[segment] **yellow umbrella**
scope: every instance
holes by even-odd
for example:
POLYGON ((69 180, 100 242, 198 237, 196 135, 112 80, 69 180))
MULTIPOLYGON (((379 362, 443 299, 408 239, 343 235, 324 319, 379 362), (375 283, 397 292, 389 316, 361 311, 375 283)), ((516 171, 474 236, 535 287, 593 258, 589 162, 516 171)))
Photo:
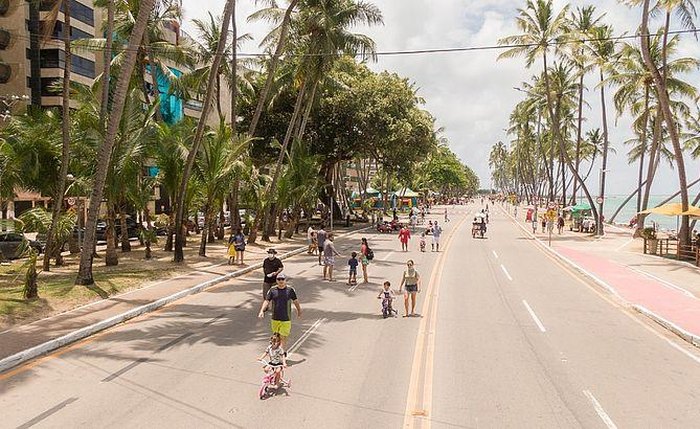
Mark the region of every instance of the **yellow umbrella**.
POLYGON ((682 203, 671 203, 649 209, 639 212, 639 214, 657 214, 669 216, 679 216, 683 214, 682 203))
POLYGON ((688 211, 681 213, 681 215, 688 215, 694 217, 700 217, 700 207, 692 206, 690 206, 688 211))

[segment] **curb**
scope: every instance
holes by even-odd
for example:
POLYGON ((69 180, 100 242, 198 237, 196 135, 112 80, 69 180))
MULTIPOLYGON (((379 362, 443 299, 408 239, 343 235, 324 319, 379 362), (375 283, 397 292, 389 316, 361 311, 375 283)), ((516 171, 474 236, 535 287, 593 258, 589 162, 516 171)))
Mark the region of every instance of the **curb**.
POLYGON ((694 346, 700 348, 700 337, 685 330, 672 322, 641 306, 630 302, 619 295, 615 289, 604 281, 567 258, 555 250, 545 245, 543 241, 532 234, 524 227, 504 208, 499 208, 508 216, 527 234, 533 237, 538 245, 563 262, 569 265, 579 273, 588 278, 603 288, 625 305, 640 314, 645 316, 667 330, 675 334, 685 341, 694 346))
MULTIPOLYGON (((149 313, 187 296, 199 293, 211 287, 229 280, 246 274, 252 271, 262 268, 263 263, 260 262, 247 267, 215 278, 130 310, 48 341, 4 358, 0 360, 0 373, 69 344, 76 342, 104 330, 144 314, 149 313)), ((279 259, 287 259, 307 251, 308 247, 304 246, 280 255, 279 259)), ((374 228, 370 226, 351 231, 338 236, 338 238, 343 238, 352 234, 374 228)))

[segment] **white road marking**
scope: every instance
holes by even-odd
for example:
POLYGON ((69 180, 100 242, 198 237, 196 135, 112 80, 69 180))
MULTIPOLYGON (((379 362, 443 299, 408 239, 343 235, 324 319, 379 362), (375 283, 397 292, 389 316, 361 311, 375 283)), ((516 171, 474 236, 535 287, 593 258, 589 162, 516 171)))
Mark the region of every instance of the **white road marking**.
POLYGON ((526 308, 542 333, 546 332, 546 329, 540 320, 529 305, 524 299, 523 303, 526 308))
POLYGON ((671 341, 672 340, 665 339, 670 345, 687 356, 693 360, 698 363, 700 363, 700 357, 697 356, 685 349, 679 345, 671 341))
POLYGON ((501 268, 504 273, 509 280, 512 281, 513 281, 513 279, 503 264, 501 264, 501 268))
POLYGON ((494 256, 494 257, 498 259, 499 257, 495 250, 492 250, 492 252, 494 256))
POLYGON ((289 356, 294 352, 299 349, 299 348, 309 337, 327 318, 321 318, 316 321, 312 326, 308 328, 296 342, 288 349, 287 354, 289 356))
POLYGON ((687 296, 692 298, 696 298, 696 296, 690 292, 672 283, 658 277, 649 273, 629 266, 624 266, 628 269, 632 271, 650 278, 656 281, 669 288, 673 289, 682 293, 687 296))
POLYGON ((589 390, 584 390, 583 392, 586 397, 590 400, 596 412, 606 425, 610 429, 617 429, 617 426, 615 424, 605 411, 601 405, 589 390))
POLYGON ((616 247, 615 252, 619 252, 620 251, 631 243, 634 242, 634 238, 630 238, 629 240, 617 248, 616 247))
POLYGON ((390 256, 394 254, 393 250, 392 252, 389 252, 386 256, 381 259, 381 261, 385 261, 389 259, 390 256))

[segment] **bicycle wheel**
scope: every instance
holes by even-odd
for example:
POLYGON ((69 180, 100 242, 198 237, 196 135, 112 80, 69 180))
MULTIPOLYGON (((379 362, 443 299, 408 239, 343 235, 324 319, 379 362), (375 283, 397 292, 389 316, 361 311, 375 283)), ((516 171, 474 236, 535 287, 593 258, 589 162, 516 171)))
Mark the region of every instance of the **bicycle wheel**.
POLYGON ((265 383, 263 383, 260 388, 259 393, 259 397, 262 401, 267 395, 267 384, 265 383))

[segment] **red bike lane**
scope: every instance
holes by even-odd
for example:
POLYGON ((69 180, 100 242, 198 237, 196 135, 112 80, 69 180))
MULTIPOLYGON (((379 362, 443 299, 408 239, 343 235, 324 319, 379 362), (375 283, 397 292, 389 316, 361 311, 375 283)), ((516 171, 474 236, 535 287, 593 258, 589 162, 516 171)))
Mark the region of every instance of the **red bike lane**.
POLYGON ((596 254, 559 245, 554 248, 560 254, 608 285, 623 299, 632 305, 640 306, 691 334, 700 338, 700 299, 672 284, 652 278, 618 262, 607 259, 596 254))

